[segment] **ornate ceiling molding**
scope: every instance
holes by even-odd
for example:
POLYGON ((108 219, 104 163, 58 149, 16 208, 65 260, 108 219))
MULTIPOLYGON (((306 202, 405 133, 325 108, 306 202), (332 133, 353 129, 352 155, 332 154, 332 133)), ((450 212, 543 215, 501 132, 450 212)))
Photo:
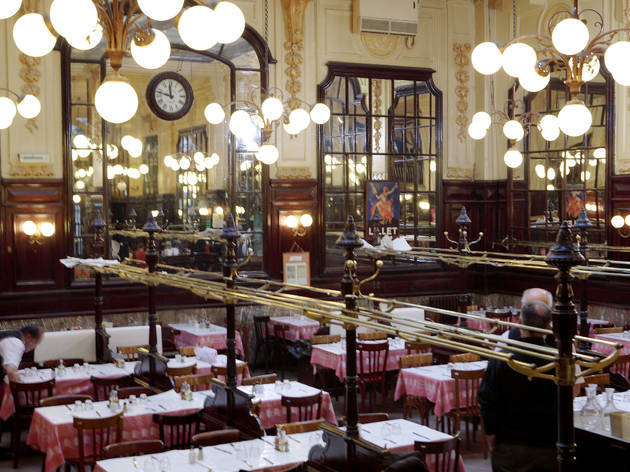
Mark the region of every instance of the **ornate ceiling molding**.
POLYGON ((287 80, 285 85, 286 89, 290 96, 290 103, 296 101, 297 96, 302 90, 302 85, 301 81, 303 58, 305 11, 311 0, 281 0, 285 29, 285 40, 284 44, 286 68, 285 73, 287 80))

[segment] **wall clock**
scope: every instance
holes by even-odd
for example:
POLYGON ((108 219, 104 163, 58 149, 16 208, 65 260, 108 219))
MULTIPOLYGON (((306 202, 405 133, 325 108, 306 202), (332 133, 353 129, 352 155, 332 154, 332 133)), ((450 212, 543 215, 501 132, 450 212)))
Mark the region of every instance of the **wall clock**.
POLYGON ((165 72, 157 75, 151 80, 147 87, 146 94, 147 103, 154 114, 163 120, 172 121, 180 119, 190 111, 194 100, 194 96, 192 88, 190 84, 184 77, 177 73, 173 72, 165 72))

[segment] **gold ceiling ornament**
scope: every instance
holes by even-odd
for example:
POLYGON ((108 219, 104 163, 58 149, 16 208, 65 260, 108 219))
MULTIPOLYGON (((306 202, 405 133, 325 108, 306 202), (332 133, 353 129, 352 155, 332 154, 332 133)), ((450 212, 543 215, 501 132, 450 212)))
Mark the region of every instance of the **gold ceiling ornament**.
POLYGON ((304 30, 305 12, 307 7, 311 0, 282 0, 281 2, 285 27, 285 37, 284 48, 286 52, 285 59, 286 64, 285 75, 287 76, 286 89, 290 95, 289 102, 291 106, 295 105, 297 96, 302 90, 302 84, 300 80, 302 73, 304 37, 304 30))
POLYGON ((392 55, 398 48, 400 44, 400 36, 395 35, 378 33, 362 32, 360 35, 361 42, 371 55, 378 57, 386 57, 392 55))
POLYGON ((456 105, 458 113, 455 121, 459 128, 457 136, 460 142, 464 140, 466 135, 466 126, 468 123, 467 113, 468 109, 468 101, 469 89, 468 84, 470 77, 468 70, 468 66, 470 65, 469 56, 471 49, 470 43, 453 43, 453 50, 455 54, 454 61, 457 68, 455 72, 455 76, 457 83, 455 90, 455 94, 457 98, 456 105))
MULTIPOLYGON (((382 106, 383 102, 382 95, 382 81, 379 79, 373 79, 373 83, 374 107, 375 114, 380 116, 382 113, 382 106)), ((374 118, 374 142, 375 140, 374 151, 376 153, 380 152, 381 146, 381 142, 382 134, 381 130, 383 125, 381 118, 374 118)))

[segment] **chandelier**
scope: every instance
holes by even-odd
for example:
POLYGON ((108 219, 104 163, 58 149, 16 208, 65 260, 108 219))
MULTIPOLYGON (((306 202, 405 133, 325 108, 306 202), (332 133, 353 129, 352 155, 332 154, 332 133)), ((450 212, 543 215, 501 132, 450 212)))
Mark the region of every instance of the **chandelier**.
MULTIPOLYGON (((592 114, 581 99, 576 98, 583 84, 595 78, 600 71, 600 58, 603 57, 606 66, 617 83, 626 86, 630 85, 630 62, 626 59, 630 54, 630 41, 613 41, 619 34, 630 33, 630 27, 603 31, 604 23, 601 14, 592 9, 579 10, 577 0, 572 9, 557 12, 549 20, 547 25, 548 35, 530 34, 515 37, 506 43, 482 42, 474 48, 471 58, 474 69, 484 75, 492 75, 502 68, 510 76, 516 78, 524 89, 531 92, 537 92, 548 86, 551 70, 563 70, 565 74, 564 82, 569 90, 571 98, 556 115, 545 115, 537 125, 546 141, 558 136, 560 131, 571 137, 577 137, 585 134, 592 125, 592 114), (593 16, 595 20, 590 23, 597 32, 592 39, 587 24, 587 16, 593 16), (525 42, 535 43, 534 48, 525 42)), ((483 127, 487 123, 486 131, 490 125, 485 114, 471 124, 472 135, 485 135, 483 127)), ((516 125, 511 124, 514 130, 520 134, 516 125)), ((515 0, 512 5, 515 11, 515 0)))
MULTIPOLYGON (((129 52, 138 65, 147 69, 158 69, 169 60, 171 49, 170 43, 165 33, 152 27, 151 21, 165 21, 175 18, 175 23, 181 39, 190 48, 196 50, 208 50, 218 43, 229 44, 241 37, 245 27, 245 18, 239 7, 229 1, 221 1, 212 9, 199 0, 194 0, 195 6, 183 8, 184 0, 53 0, 47 17, 38 12, 28 11, 16 21, 13 30, 14 41, 19 50, 29 56, 40 57, 50 53, 56 44, 57 36, 62 36, 73 48, 87 50, 97 47, 104 35, 107 43, 106 52, 113 72, 107 75, 95 94, 94 101, 97 112, 106 121, 117 124, 126 122, 134 116, 138 107, 138 96, 125 77, 119 73, 125 56, 129 52)), ((20 8, 23 0, 3 0, 0 4, 0 19, 12 17, 20 8)))

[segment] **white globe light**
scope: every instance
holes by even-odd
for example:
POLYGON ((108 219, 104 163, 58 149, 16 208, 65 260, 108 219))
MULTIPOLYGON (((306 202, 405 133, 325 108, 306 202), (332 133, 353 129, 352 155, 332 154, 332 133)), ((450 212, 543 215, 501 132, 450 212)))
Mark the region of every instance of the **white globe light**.
POLYGON ((510 45, 503 51, 502 60, 502 65, 505 72, 512 77, 517 77, 526 71, 534 68, 537 59, 535 50, 530 46, 524 43, 517 42, 510 45))
POLYGON ((487 112, 483 111, 482 111, 475 113, 472 118, 472 122, 477 124, 481 127, 487 130, 491 125, 492 121, 490 116, 487 112))
POLYGON ((119 154, 119 150, 117 146, 113 144, 108 144, 107 147, 107 154, 109 159, 115 159, 117 158, 119 154))
POLYGON ((113 167, 113 171, 115 175, 121 175, 124 173, 124 169, 122 165, 118 164, 114 166, 113 167))
POLYGON ((212 160, 212 164, 213 166, 217 165, 220 161, 220 158, 218 154, 217 153, 213 153, 210 157, 212 160))
POLYGON ((50 9, 50 20, 52 25, 56 32, 65 37, 73 36, 74 37, 86 35, 95 29, 98 19, 98 14, 94 3, 90 0, 53 0, 50 9))
POLYGON ((509 148, 504 155, 504 161, 507 166, 511 168, 516 168, 521 165, 523 161, 523 157, 520 151, 514 148, 509 148))
POLYGON ((474 121, 468 125, 468 133, 471 138, 475 140, 479 140, 484 138, 486 136, 487 130, 487 129, 482 126, 478 123, 474 121))
POLYGON ((116 124, 124 123, 131 119, 136 113, 138 106, 138 97, 135 91, 125 78, 117 74, 106 77, 104 82, 100 85, 95 94, 95 107, 100 116, 107 121, 116 124))
POLYGON ((83 134, 79 134, 73 137, 73 144, 75 148, 79 149, 83 149, 90 148, 90 141, 88 137, 83 134))
POLYGON ((148 174, 149 170, 149 168, 147 164, 141 164, 139 167, 139 172, 143 175, 144 175, 148 174))
POLYGON ((206 50, 212 48, 217 42, 216 32, 218 27, 215 12, 208 7, 199 5, 187 9, 182 13, 177 24, 177 28, 180 36, 184 43, 191 48, 197 50, 206 50))
POLYGON ((169 59, 171 52, 171 46, 167 37, 163 32, 153 28, 152 31, 154 35, 153 40, 147 44, 136 44, 135 40, 131 41, 130 49, 133 58, 137 64, 146 69, 156 69, 162 67, 169 59))
POLYGON ((296 228, 298 225, 298 218, 294 215, 290 215, 286 217, 286 221, 285 222, 287 227, 292 228, 296 228))
POLYGON ((310 118, 309 114, 305 109, 297 108, 290 112, 289 117, 289 122, 294 124, 301 131, 307 128, 310 122, 310 118))
POLYGON ((546 175, 548 180, 555 180, 556 176, 556 173, 554 169, 552 168, 548 168, 547 171, 546 175))
POLYGON ((427 200, 421 200, 419 203, 419 208, 422 210, 426 211, 430 209, 430 202, 427 200))
POLYGON ((117 188, 120 192, 124 192, 127 190, 127 186, 126 182, 122 181, 117 183, 117 188))
POLYGON ((548 184, 546 188, 547 191, 554 191, 555 189, 554 185, 552 184, 548 184))
POLYGON ((216 24, 216 33, 218 41, 224 44, 228 44, 237 40, 242 36, 245 26, 245 18, 240 8, 236 5, 228 1, 222 1, 216 6, 214 10, 217 19, 216 24))
POLYGON ((237 110, 230 116, 229 128, 231 132, 242 140, 246 142, 252 141, 255 137, 257 132, 256 125, 252 121, 249 113, 243 110, 237 110))
POLYGON ((30 220, 26 220, 22 225, 22 230, 27 236, 31 236, 35 234, 37 228, 36 224, 32 221, 30 220))
POLYGON ((592 125, 592 117, 591 113, 581 100, 574 99, 566 103, 560 111, 558 115, 560 128, 564 134, 573 137, 584 135, 592 125))
POLYGON ((165 21, 174 18, 181 10, 185 0, 138 0, 138 5, 145 15, 154 20, 161 21, 165 21))
POLYGON ((80 50, 89 50, 94 48, 100 43, 103 36, 103 30, 101 24, 97 24, 90 32, 81 34, 76 33, 72 32, 67 36, 65 37, 68 43, 74 48, 80 50))
POLYGON ((524 134, 524 130, 520 122, 516 120, 509 120, 504 124, 503 128, 503 132, 506 138, 515 141, 519 141, 523 138, 524 134))
POLYGON ((137 158, 141 156, 143 148, 143 144, 141 140, 137 139, 134 138, 133 142, 132 142, 130 147, 127 150, 129 154, 132 158, 137 158))
POLYGON ((34 57, 41 57, 51 52, 54 47, 56 42, 56 38, 51 32, 46 24, 42 15, 38 13, 27 13, 19 18, 16 22, 13 29, 13 35, 14 41, 19 50, 25 54, 34 57))
MULTIPOLYGON (((592 55, 588 60, 584 61, 582 68, 582 81, 586 82, 590 81, 598 75, 600 70, 600 61, 596 55, 592 55)), ((573 69, 574 61, 572 57, 569 61, 569 68, 573 69)))
POLYGON ((12 16, 17 13, 21 6, 23 0, 3 0, 0 4, 0 19, 6 19, 12 16))
POLYGON ((296 135, 300 133, 302 130, 294 123, 290 122, 288 123, 283 123, 283 128, 288 134, 292 135, 296 135))
POLYGON ((605 159, 606 157, 606 149, 604 148, 597 148, 593 153, 593 157, 595 157, 597 159, 605 159))
POLYGON ((166 155, 164 159, 164 164, 168 167, 172 167, 172 166, 175 161, 175 159, 170 155, 166 155))
POLYGON ((548 141, 553 141, 558 138, 560 133, 559 122, 558 118, 554 115, 544 115, 541 119, 538 125, 538 129, 539 129, 543 138, 548 141))
POLYGON ((136 179, 140 178, 141 174, 139 170, 140 169, 133 168, 129 168, 127 174, 129 178, 136 179))
POLYGON ((202 164, 204 161, 204 155, 202 152, 198 151, 193 154, 193 159, 196 164, 202 164))
POLYGON ((182 170, 187 170, 190 168, 191 162, 187 157, 182 157, 179 161, 179 165, 182 170))
POLYGON ((538 177, 542 179, 544 179, 546 174, 544 165, 540 164, 539 164, 535 166, 535 172, 538 177))
POLYGON ((535 68, 524 71, 518 78, 519 82, 524 89, 530 92, 537 92, 545 88, 549 84, 550 80, 550 74, 548 73, 543 76, 538 73, 535 68))
POLYGON ((77 180, 75 183, 75 187, 79 190, 81 190, 85 189, 85 182, 81 180, 77 180))
POLYGON ((502 53, 496 44, 492 42, 484 42, 477 45, 472 51, 471 60, 473 66, 476 71, 484 75, 490 75, 495 73, 502 67, 502 53))
POLYGON ((40 230, 41 234, 45 237, 50 237, 54 234, 55 230, 54 224, 50 222, 44 222, 40 224, 40 230))
POLYGON ((75 204, 79 204, 81 201, 81 196, 77 194, 73 195, 73 201, 75 204))
POLYGON ((630 54, 630 41, 619 41, 614 43, 607 48, 603 58, 607 69, 614 75, 619 70, 627 70, 628 66, 627 59, 630 54))
POLYGON ((213 160, 211 156, 207 157, 204 158, 203 165, 204 165, 206 169, 211 169, 213 166, 213 160))
POLYGON ((437 165, 435 161, 431 159, 429 167, 431 172, 435 172, 437 169, 437 165))
POLYGON ((628 226, 630 226, 630 215, 626 215, 625 220, 625 224, 628 226))
POLYGON ((620 85, 625 86, 630 86, 630 71, 627 67, 623 66, 612 72, 613 79, 620 85))
POLYGON ((16 115, 17 111, 15 103, 11 99, 7 97, 0 97, 0 129, 5 129, 9 127, 12 123, 16 115))
POLYGON ((224 121, 225 117, 225 112, 219 103, 209 103, 204 110, 204 114, 207 121, 212 124, 216 125, 224 121))
POLYGON ((323 103, 318 103, 313 106, 310 112, 310 117, 313 122, 320 125, 328 122, 330 118, 331 112, 328 106, 323 103))
POLYGON ((125 150, 129 151, 134 146, 135 138, 130 135, 126 135, 121 138, 121 145, 125 150))
POLYGON ((274 163, 278 160, 279 156, 279 152, 276 146, 269 144, 265 144, 261 146, 256 154, 256 158, 260 161, 265 164, 270 165, 274 163))
POLYGON ((614 228, 618 229, 624 226, 624 218, 620 215, 616 215, 611 218, 611 223, 614 228))
POLYGON ((308 227, 312 226, 313 220, 312 216, 308 213, 303 213, 300 218, 300 222, 303 227, 308 227))
POLYGON ((274 121, 280 118, 284 112, 284 108, 282 102, 278 98, 274 97, 267 97, 263 102, 261 106, 262 113, 266 120, 270 121, 274 121))
POLYGON ((576 18, 568 18, 559 22, 552 31, 552 42, 554 46, 561 54, 570 55, 576 54, 584 49, 588 43, 589 39, 589 32, 587 26, 580 20, 576 18))
POLYGON ((17 110, 19 114, 23 117, 27 119, 31 119, 37 117, 41 111, 41 103, 38 98, 31 94, 27 94, 18 102, 17 106, 17 110))

